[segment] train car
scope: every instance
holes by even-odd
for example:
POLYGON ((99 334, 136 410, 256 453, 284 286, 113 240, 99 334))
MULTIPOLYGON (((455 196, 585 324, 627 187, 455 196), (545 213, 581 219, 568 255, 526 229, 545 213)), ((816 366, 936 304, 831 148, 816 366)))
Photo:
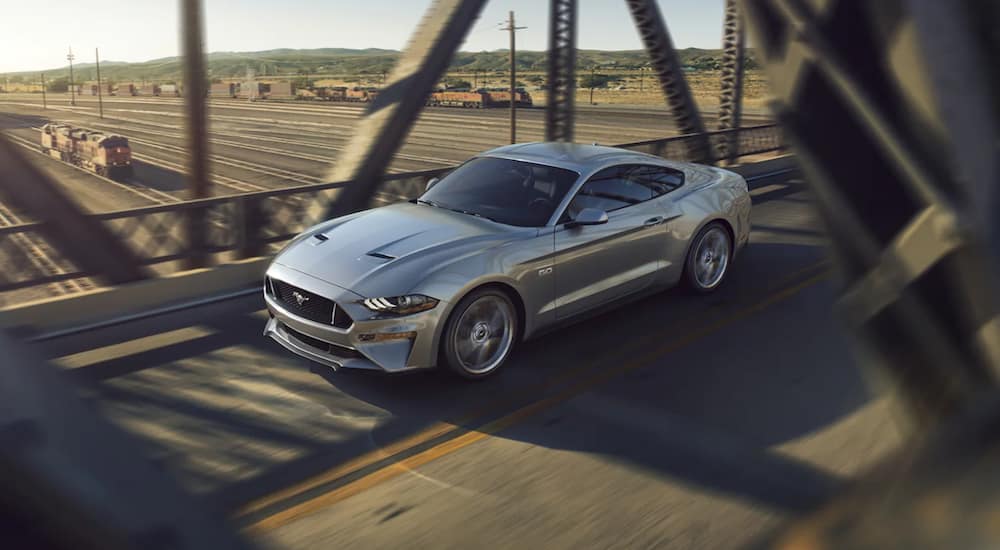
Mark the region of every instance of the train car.
MULTIPOLYGON (((487 102, 489 106, 509 106, 511 101, 511 95, 509 90, 495 89, 483 90, 487 97, 487 102)), ((515 89, 515 101, 517 106, 529 107, 533 106, 533 101, 529 93, 522 88, 515 89)))
POLYGON ((162 96, 181 97, 181 92, 179 85, 170 84, 160 85, 160 95, 162 96))
POLYGON ((290 99, 295 97, 295 89, 291 82, 283 82, 276 82, 269 84, 269 93, 267 97, 270 99, 290 99))
POLYGON ((235 83, 212 83, 209 89, 209 95, 212 97, 224 97, 235 98, 237 93, 237 87, 235 83))
POLYGON ((55 158, 94 172, 99 175, 117 179, 131 177, 133 170, 131 160, 131 150, 127 139, 122 136, 79 128, 67 124, 49 123, 41 127, 41 145, 44 152, 55 158))
POLYGON ((472 108, 483 108, 488 106, 487 96, 484 92, 478 91, 469 91, 445 90, 430 93, 425 105, 432 106, 442 106, 472 108))
POLYGON ((316 97, 318 99, 328 101, 346 101, 348 88, 341 86, 335 86, 333 87, 320 87, 315 89, 316 97))
POLYGON ((112 95, 119 96, 135 96, 139 93, 135 85, 130 83, 131 84, 119 84, 113 91, 112 95))
POLYGON ((346 95, 345 100, 351 102, 363 102, 367 103, 373 101, 380 91, 376 88, 370 87, 355 87, 346 90, 346 95))
POLYGON ((157 97, 161 95, 161 88, 159 85, 151 84, 138 88, 137 93, 132 95, 148 96, 152 96, 157 97))

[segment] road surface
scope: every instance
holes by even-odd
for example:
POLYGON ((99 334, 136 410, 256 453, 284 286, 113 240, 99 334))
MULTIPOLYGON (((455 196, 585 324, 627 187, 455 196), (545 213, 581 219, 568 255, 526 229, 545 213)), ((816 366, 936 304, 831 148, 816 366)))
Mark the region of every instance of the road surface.
POLYGON ((260 335, 265 317, 258 295, 45 343, 45 348, 112 420, 138 436, 184 487, 232 511, 234 524, 265 545, 277 548, 735 548, 815 505, 898 445, 903 434, 893 419, 891 398, 868 390, 849 350, 848 340, 831 314, 833 290, 825 259, 824 237, 801 181, 787 175, 755 183, 752 242, 719 293, 703 298, 670 291, 578 323, 523 345, 499 377, 470 384, 435 371, 395 377, 325 369, 293 356, 260 335))

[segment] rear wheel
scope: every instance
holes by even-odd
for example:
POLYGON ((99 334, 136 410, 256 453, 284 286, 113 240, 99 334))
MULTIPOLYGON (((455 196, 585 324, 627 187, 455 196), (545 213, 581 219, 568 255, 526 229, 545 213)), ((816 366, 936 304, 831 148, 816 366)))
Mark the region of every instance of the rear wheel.
POLYGON ((513 350, 518 331, 516 310, 510 298, 501 289, 485 288, 473 292, 461 300, 449 317, 443 336, 442 359, 453 372, 466 379, 482 379, 494 373, 506 362, 513 350))
POLYGON ((732 256, 732 240, 726 227, 720 222, 712 222, 704 227, 695 237, 689 250, 685 265, 684 276, 688 288, 697 293, 705 294, 715 291, 722 283, 727 275, 732 256))

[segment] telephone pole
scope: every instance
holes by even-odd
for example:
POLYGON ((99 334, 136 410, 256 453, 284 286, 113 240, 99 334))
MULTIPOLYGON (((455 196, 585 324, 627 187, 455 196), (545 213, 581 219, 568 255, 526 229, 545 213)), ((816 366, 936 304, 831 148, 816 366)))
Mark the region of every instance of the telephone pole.
POLYGON ((510 144, 516 143, 516 103, 515 99, 516 91, 516 55, 515 42, 516 31, 527 28, 515 26, 515 18, 514 11, 510 11, 508 26, 499 30, 508 31, 510 36, 510 144))
POLYGON ((43 102, 43 109, 47 109, 46 90, 46 86, 44 73, 41 73, 42 96, 43 102))
POLYGON ((70 46, 67 58, 69 62, 70 78, 71 104, 73 106, 75 106, 75 87, 73 73, 73 65, 72 63, 75 57, 70 46))
POLYGON ((100 74, 99 53, 98 48, 95 48, 96 73, 97 73, 98 98, 99 102, 99 117, 103 120, 103 110, 102 89, 101 91, 102 83, 100 74))

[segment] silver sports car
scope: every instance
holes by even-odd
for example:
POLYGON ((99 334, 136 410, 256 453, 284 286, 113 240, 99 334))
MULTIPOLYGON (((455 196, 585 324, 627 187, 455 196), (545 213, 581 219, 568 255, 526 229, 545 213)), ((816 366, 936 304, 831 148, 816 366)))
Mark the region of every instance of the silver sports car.
POLYGON ((271 315, 264 333, 294 353, 328 366, 396 372, 444 365, 465 378, 483 378, 499 370, 519 342, 552 326, 629 297, 683 283, 699 294, 714 291, 723 281, 734 256, 748 241, 751 202, 746 181, 738 174, 712 167, 668 161, 657 157, 610 147, 549 143, 508 145, 476 156, 438 180, 432 180, 419 199, 360 212, 321 223, 295 238, 274 260, 267 272, 263 293, 271 315))

